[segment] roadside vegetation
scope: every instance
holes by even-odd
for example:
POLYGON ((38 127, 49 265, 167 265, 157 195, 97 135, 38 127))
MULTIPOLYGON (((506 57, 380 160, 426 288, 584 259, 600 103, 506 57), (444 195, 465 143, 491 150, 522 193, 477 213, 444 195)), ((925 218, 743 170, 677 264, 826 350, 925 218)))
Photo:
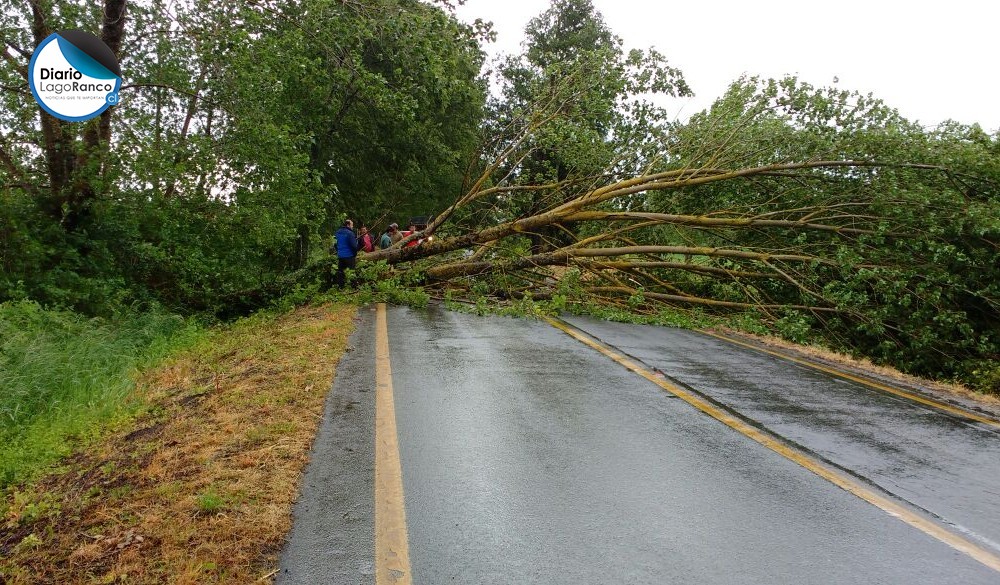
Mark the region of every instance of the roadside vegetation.
POLYGON ((37 472, 92 438, 104 428, 125 422, 143 410, 145 403, 135 392, 135 375, 141 369, 152 365, 172 352, 194 343, 201 334, 201 329, 190 320, 158 312, 147 312, 121 315, 113 318, 89 318, 67 311, 43 310, 36 302, 0 303, 0 471, 0 489, 30 478, 37 472))
POLYGON ((207 330, 162 364, 140 371, 129 397, 144 406, 139 416, 79 448, 57 468, 26 484, 7 486, 0 509, 0 581, 12 584, 73 583, 251 583, 273 574, 284 537, 291 524, 290 511, 338 359, 346 349, 355 311, 354 306, 330 304, 256 316, 207 330))
POLYGON ((93 316, 120 314, 120 307, 159 306, 172 313, 230 320, 328 283, 330 237, 346 216, 378 233, 412 215, 433 216, 417 247, 401 244, 363 256, 359 269, 390 279, 382 293, 402 287, 489 304, 552 299, 564 272, 576 269, 575 294, 553 303, 641 314, 700 309, 706 315, 744 314, 787 339, 815 341, 915 374, 963 382, 996 393, 1000 382, 1000 136, 953 121, 930 129, 911 122, 876 97, 834 86, 821 88, 799 79, 738 78, 710 109, 676 120, 653 101, 691 94, 685 75, 656 50, 631 48, 604 21, 588 0, 555 0, 528 23, 523 51, 486 66, 481 46, 494 36, 489 23, 459 24, 448 1, 387 0, 226 3, 103 0, 51 3, 0 1, 9 58, 0 61, 0 86, 18 89, 29 50, 56 29, 99 30, 130 74, 121 103, 85 125, 60 122, 40 110, 28 91, 3 91, 4 120, 0 139, 0 301, 28 300, 93 316))

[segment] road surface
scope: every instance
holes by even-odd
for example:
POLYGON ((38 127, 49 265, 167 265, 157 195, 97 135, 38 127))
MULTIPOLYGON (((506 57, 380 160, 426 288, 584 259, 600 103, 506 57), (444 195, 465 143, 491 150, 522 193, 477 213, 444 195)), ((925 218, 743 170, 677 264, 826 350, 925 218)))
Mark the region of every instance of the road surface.
POLYGON ((433 307, 426 310, 388 308, 388 353, 376 360, 377 309, 363 309, 351 350, 341 362, 295 512, 295 523, 281 559, 277 583, 375 583, 379 570, 387 583, 688 583, 715 584, 1000 583, 1000 487, 1000 434, 994 426, 948 414, 693 332, 574 319, 568 321, 626 359, 617 361, 545 322, 460 314, 433 307), (385 378, 376 391, 376 372, 388 372, 394 429, 390 446, 384 439, 385 378), (376 476, 376 469, 391 469, 393 460, 402 474, 398 491, 376 476), (665 373, 665 383, 622 366, 626 362, 665 373), (664 388, 696 396, 684 400, 664 388), (384 527, 394 517, 402 528, 384 527))

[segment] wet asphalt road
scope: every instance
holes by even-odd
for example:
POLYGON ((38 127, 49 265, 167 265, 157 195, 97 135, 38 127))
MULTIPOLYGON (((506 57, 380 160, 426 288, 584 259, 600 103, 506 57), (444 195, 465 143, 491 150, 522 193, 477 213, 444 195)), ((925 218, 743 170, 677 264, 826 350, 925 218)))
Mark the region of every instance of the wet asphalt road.
MULTIPOLYGON (((734 431, 545 323, 503 318, 482 318, 431 308, 425 311, 389 308, 390 347, 413 583, 696 583, 713 584, 1000 583, 999 574, 734 431)), ((996 514, 1000 440, 997 433, 690 332, 575 320, 575 324, 810 450, 964 529, 980 543, 1000 541, 996 514)), ((373 407, 372 311, 363 310, 353 350, 342 360, 296 511, 295 525, 281 559, 278 583, 373 583, 372 422, 373 407)))
POLYGON ((715 338, 685 330, 604 322, 586 318, 569 318, 570 323, 757 422, 772 431, 869 480, 890 493, 928 511, 988 548, 1000 553, 1000 429, 946 415, 922 405, 768 355, 742 349, 715 338))

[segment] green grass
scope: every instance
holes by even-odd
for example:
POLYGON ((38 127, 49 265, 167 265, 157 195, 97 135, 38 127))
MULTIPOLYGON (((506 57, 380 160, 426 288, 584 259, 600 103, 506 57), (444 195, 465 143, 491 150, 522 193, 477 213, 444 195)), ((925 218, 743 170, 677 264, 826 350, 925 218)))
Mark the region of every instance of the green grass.
POLYGON ((225 500, 213 491, 210 491, 201 493, 196 496, 196 506, 198 511, 210 514, 219 513, 225 506, 225 500))
POLYGON ((200 329, 191 322, 180 317, 157 312, 125 315, 110 319, 91 319, 66 311, 47 310, 32 302, 0 303, 0 488, 25 480, 60 457, 69 453, 76 442, 98 434, 108 426, 136 412, 142 401, 133 400, 134 374, 138 369, 153 364, 174 350, 189 344, 198 337, 200 329))

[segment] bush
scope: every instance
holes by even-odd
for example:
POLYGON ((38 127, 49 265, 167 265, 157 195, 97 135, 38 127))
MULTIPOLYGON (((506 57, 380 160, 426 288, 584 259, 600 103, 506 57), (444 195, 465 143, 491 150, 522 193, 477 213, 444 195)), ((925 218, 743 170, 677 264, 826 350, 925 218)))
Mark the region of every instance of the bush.
POLYGON ((959 372, 959 379, 976 390, 981 392, 1000 396, 1000 360, 976 360, 963 363, 961 370, 959 372))

